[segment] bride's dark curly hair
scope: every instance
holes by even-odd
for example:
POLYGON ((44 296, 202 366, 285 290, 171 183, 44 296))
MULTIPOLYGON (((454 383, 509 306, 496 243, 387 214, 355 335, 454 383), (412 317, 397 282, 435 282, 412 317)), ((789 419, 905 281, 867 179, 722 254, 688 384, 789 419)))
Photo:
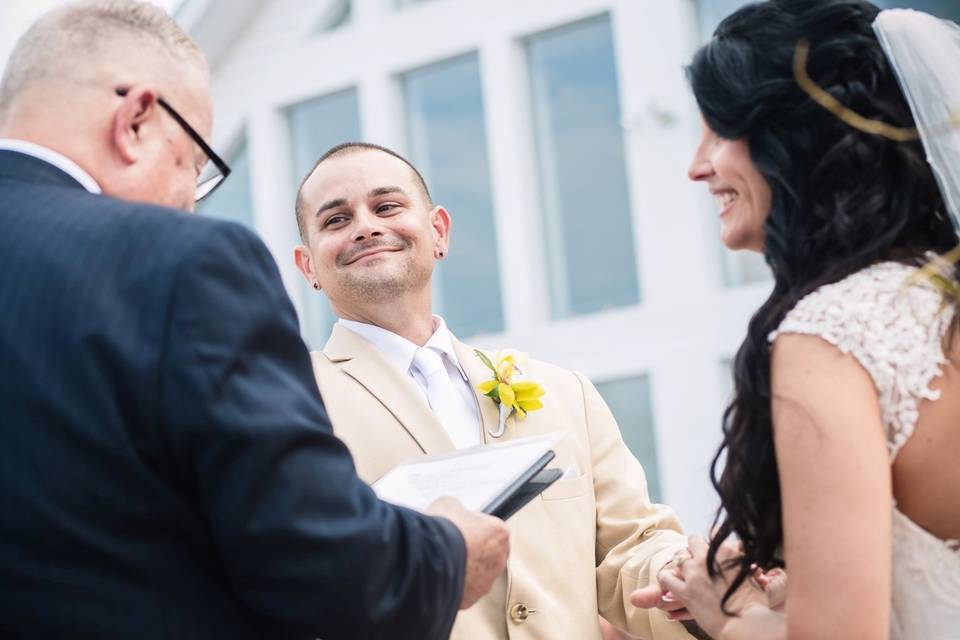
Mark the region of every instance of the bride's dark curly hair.
POLYGON ((920 143, 895 141, 855 129, 809 98, 794 79, 793 62, 797 43, 806 38, 811 45, 807 70, 813 81, 859 115, 900 127, 914 127, 912 115, 871 26, 879 10, 871 3, 854 0, 771 0, 742 8, 721 22, 711 41, 696 53, 687 73, 705 122, 720 137, 747 141, 753 162, 772 190, 772 204, 765 226, 765 256, 775 280, 771 295, 753 316, 734 362, 735 396, 723 416, 723 442, 713 461, 711 479, 722 500, 717 516, 718 529, 710 545, 708 565, 715 576, 717 549, 734 532, 744 544, 738 574, 722 602, 748 577, 752 563, 766 569, 783 565, 781 497, 772 431, 769 333, 777 328, 787 312, 806 294, 877 262, 891 260, 920 265, 926 252, 946 253, 958 242, 920 143))

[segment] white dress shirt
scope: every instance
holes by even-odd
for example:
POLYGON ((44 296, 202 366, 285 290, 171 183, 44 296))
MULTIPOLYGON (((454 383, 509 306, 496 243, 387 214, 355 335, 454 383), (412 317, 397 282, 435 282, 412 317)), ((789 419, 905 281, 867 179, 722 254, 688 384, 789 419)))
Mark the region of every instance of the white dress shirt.
MULTIPOLYGON (((458 398, 450 409, 457 424, 443 424, 458 449, 479 444, 482 440, 482 424, 476 397, 468 379, 457 358, 450 333, 441 317, 433 315, 434 332, 423 348, 434 350, 440 354, 452 386, 458 398)), ((427 382, 423 374, 414 364, 414 358, 419 348, 416 344, 394 333, 375 325, 339 318, 339 324, 364 338, 384 354, 389 362, 404 375, 413 379, 429 405, 430 399, 427 393, 427 382)))
POLYGON ((72 160, 61 154, 46 147, 30 142, 16 139, 0 138, 0 150, 7 150, 22 153, 46 162, 62 170, 73 178, 91 193, 100 194, 102 191, 96 180, 72 160))

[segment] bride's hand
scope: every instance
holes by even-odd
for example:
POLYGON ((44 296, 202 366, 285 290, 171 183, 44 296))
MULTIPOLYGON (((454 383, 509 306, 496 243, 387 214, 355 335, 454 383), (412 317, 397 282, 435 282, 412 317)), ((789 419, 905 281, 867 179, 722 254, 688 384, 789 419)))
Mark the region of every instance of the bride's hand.
MULTIPOLYGON (((708 544, 702 537, 692 536, 689 540, 690 557, 678 563, 676 572, 662 572, 660 579, 663 590, 671 592, 676 599, 682 602, 701 628, 714 638, 720 638, 724 628, 732 618, 723 613, 720 603, 729 585, 736 573, 736 569, 726 569, 714 579, 709 578, 706 563, 708 544)), ((726 609, 734 613, 741 613, 751 608, 758 607, 768 609, 766 594, 747 580, 737 590, 727 602, 726 609)), ((724 543, 718 551, 717 560, 722 568, 729 559, 739 556, 739 546, 734 543, 724 543)))
POLYGON ((787 593, 787 574, 784 569, 777 568, 764 572, 758 568, 754 570, 753 578, 760 588, 766 593, 769 607, 773 610, 782 612, 784 610, 787 593))

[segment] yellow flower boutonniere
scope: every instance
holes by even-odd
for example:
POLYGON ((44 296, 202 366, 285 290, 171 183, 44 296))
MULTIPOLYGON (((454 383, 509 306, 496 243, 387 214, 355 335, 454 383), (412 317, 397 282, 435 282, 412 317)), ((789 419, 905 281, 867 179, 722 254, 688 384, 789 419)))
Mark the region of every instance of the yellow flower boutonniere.
POLYGON ((534 381, 522 379, 526 368, 525 358, 518 352, 510 350, 496 352, 496 363, 480 350, 475 350, 475 354, 491 371, 494 377, 477 385, 478 392, 491 398, 499 407, 500 418, 497 433, 490 433, 494 437, 499 437, 503 434, 507 418, 513 413, 521 420, 525 419, 528 413, 542 408, 543 404, 540 399, 545 393, 540 384, 534 381))

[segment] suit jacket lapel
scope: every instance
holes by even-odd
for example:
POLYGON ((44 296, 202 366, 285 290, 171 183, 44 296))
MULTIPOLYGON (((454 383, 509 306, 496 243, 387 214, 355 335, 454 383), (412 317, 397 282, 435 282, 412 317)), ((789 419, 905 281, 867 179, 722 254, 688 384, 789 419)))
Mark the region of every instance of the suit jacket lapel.
POLYGON ((499 409, 497 404, 490 398, 477 392, 477 384, 492 379, 493 374, 481 361, 476 355, 473 348, 453 338, 453 347, 461 366, 466 374, 472 390, 478 402, 483 428, 483 441, 488 444, 497 442, 507 438, 511 431, 512 418, 508 422, 507 430, 501 438, 494 438, 489 434, 497 432, 499 420, 499 409))
MULTIPOLYGON (((414 381, 397 370, 377 348, 360 336, 339 325, 334 325, 333 331, 323 351, 331 361, 340 365, 342 371, 354 379, 384 406, 413 438, 425 453, 434 453, 454 450, 454 446, 446 431, 431 411, 422 393, 414 381)), ((382 425, 370 425, 372 429, 382 425)))

